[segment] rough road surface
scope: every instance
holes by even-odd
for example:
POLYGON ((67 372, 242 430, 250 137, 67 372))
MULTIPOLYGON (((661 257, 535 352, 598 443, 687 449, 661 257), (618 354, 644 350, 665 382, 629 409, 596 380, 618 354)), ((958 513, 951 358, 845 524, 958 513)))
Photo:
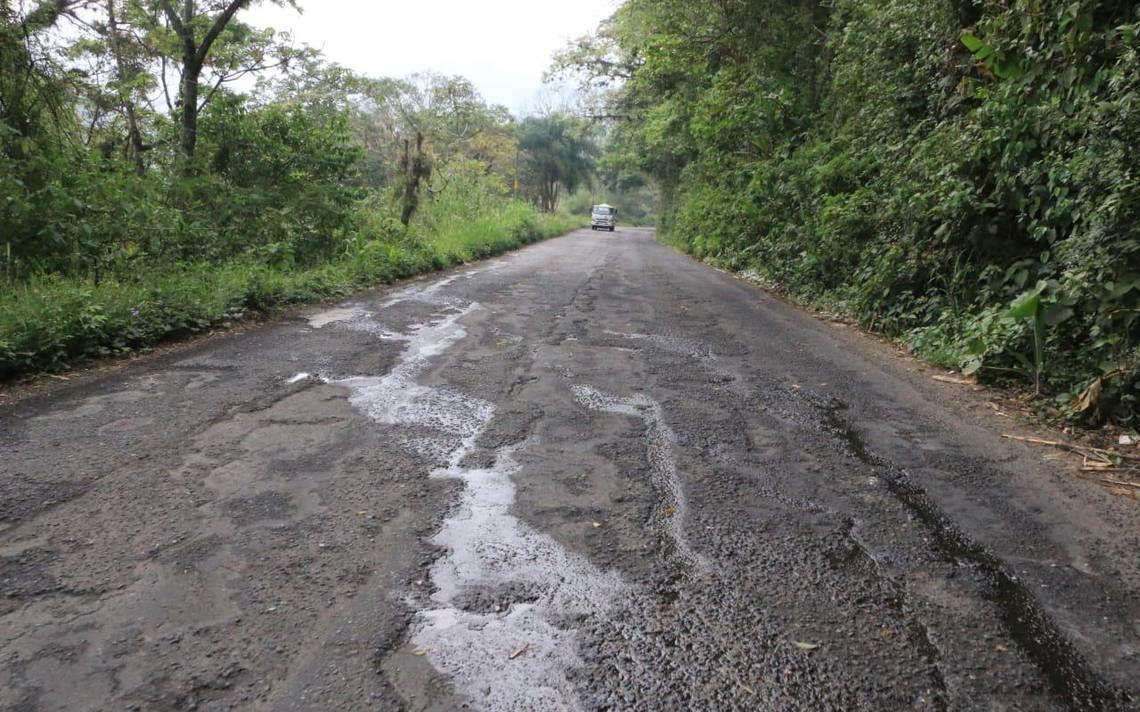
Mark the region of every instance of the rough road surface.
POLYGON ((815 319, 656 243, 649 231, 621 230, 613 234, 584 231, 507 256, 182 350, 0 408, 0 707, 7 710, 358 709, 1124 710, 1136 708, 1140 683, 1140 541, 1136 503, 1107 494, 1019 444, 1001 439, 985 409, 849 330, 815 319))

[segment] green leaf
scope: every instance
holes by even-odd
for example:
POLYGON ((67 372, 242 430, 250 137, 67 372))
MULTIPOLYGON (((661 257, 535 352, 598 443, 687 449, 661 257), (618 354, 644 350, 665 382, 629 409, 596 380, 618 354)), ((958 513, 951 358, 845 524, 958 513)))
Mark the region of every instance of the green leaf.
POLYGON ((962 363, 961 372, 965 375, 972 375, 981 369, 983 362, 983 358, 980 356, 975 356, 962 363))
POLYGON ((966 31, 960 38, 964 46, 972 52, 977 52, 987 45, 975 35, 966 31))
POLYGON ((1110 291, 1109 295, 1111 299, 1116 300, 1121 298, 1134 289, 1140 289, 1140 274, 1136 273, 1128 273, 1119 279, 1110 291))
POLYGON ((1020 296, 1013 304, 1007 313, 1011 317, 1017 319, 1026 319, 1033 318, 1038 312, 1041 307, 1041 296, 1045 289, 1045 283, 1039 283, 1036 287, 1020 296))

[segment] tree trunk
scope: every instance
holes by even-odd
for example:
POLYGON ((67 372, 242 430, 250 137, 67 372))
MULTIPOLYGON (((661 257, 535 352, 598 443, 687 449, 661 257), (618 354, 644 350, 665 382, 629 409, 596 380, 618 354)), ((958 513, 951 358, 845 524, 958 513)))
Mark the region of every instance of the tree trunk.
POLYGON ((141 176, 146 172, 146 166, 143 158, 143 154, 146 149, 138 123, 137 115, 133 103, 128 103, 126 110, 128 119, 128 127, 131 155, 130 157, 133 163, 136 173, 141 176))
POLYGON ((196 12, 194 0, 184 0, 181 17, 168 0, 161 0, 160 4, 172 29, 179 38, 182 46, 182 78, 180 88, 180 150, 186 163, 184 168, 188 171, 196 150, 199 107, 199 82, 201 73, 213 44, 240 9, 249 4, 251 0, 232 0, 211 24, 200 43, 196 39, 194 27, 196 12))
POLYGON ((144 147, 134 103, 129 89, 124 89, 122 85, 135 77, 128 75, 126 64, 124 59, 119 31, 114 8, 114 0, 107 0, 108 34, 109 44, 116 61, 116 68, 120 86, 119 90, 120 100, 128 122, 128 158, 132 163, 137 174, 142 175, 145 171, 145 164, 143 158, 144 147))
POLYGON ((541 186, 540 207, 543 212, 550 213, 554 212, 557 203, 559 182, 556 178, 544 178, 541 186))
POLYGON ((180 88, 180 149, 184 159, 192 160, 196 151, 198 116, 199 81, 201 66, 184 58, 183 76, 180 88))
POLYGON ((401 216, 401 221, 405 227, 409 225, 419 205, 419 190, 421 182, 429 180, 431 175, 431 165, 423 149, 424 135, 417 131, 416 138, 416 154, 413 159, 410 154, 410 146, 408 140, 404 141, 403 155, 400 162, 400 166, 404 174, 404 187, 401 216))

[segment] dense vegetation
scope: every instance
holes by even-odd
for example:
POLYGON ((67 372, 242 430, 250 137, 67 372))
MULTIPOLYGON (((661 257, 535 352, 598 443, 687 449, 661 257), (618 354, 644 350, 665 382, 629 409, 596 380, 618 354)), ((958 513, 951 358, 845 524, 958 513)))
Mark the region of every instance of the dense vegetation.
POLYGON ((590 175, 596 150, 590 123, 556 113, 517 121, 502 107, 488 105, 466 79, 428 74, 401 79, 361 77, 280 35, 241 23, 247 0, 0 0, 0 380, 75 363, 79 359, 148 347, 167 337, 197 332, 275 305, 313 300, 489 254, 570 229, 579 222, 555 213, 562 187, 571 190, 590 175))
POLYGON ((1042 395, 1037 402, 1075 418, 1133 420, 1138 413, 1140 284, 1140 16, 1137 4, 1118 0, 722 0, 630 0, 594 35, 574 43, 560 56, 555 70, 576 72, 600 99, 598 112, 615 120, 612 146, 603 163, 645 173, 659 184, 666 203, 667 237, 704 259, 755 274, 809 301, 853 314, 865 326, 903 339, 926 358, 990 379, 1018 379, 1042 395))

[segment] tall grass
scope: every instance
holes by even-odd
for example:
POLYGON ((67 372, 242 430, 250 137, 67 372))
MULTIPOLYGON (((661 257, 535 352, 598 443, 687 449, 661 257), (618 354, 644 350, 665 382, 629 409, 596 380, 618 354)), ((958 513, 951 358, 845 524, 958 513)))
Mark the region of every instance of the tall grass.
POLYGON ((59 277, 36 278, 0 293, 0 382, 43 371, 57 371, 89 359, 144 350, 165 340, 195 334, 286 305, 317 301, 495 254, 580 227, 583 220, 563 215, 538 215, 526 205, 512 203, 471 220, 442 221, 418 237, 414 231, 405 241, 363 240, 342 256, 318 267, 300 269, 243 258, 222 264, 188 264, 95 283, 59 277))

